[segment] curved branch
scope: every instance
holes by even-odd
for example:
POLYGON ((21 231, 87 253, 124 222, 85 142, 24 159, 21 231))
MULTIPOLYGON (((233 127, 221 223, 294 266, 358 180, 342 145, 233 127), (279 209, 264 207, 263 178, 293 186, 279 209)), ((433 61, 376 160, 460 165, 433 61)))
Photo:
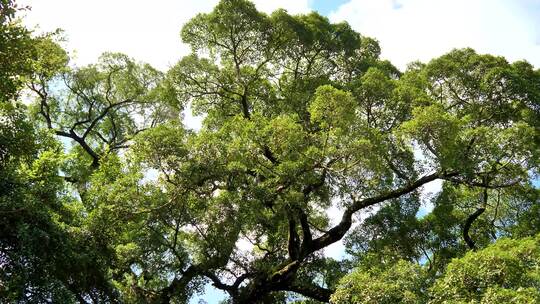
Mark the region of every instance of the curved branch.
POLYGON ((326 303, 330 301, 330 297, 334 291, 330 289, 324 288, 311 283, 301 282, 294 281, 287 289, 287 291, 291 291, 313 299, 326 303))
POLYGON ((463 237, 465 241, 470 249, 475 250, 476 248, 475 242, 472 240, 469 234, 470 229, 473 223, 485 210, 485 208, 479 208, 472 214, 466 219, 464 226, 463 233, 463 237))
POLYGON ((438 172, 425 176, 405 186, 377 196, 355 201, 344 211, 340 222, 326 233, 314 240, 312 246, 306 251, 306 255, 319 250, 331 244, 340 240, 350 228, 352 224, 352 217, 354 213, 362 209, 382 202, 387 200, 396 198, 409 193, 417 189, 427 183, 439 179, 445 179, 457 175, 457 173, 443 173, 438 172))
POLYGON ((213 286, 221 290, 228 291, 226 292, 233 293, 236 289, 237 287, 233 285, 228 285, 222 282, 221 281, 218 277, 218 276, 211 272, 207 271, 202 273, 212 281, 213 286))
POLYGON ((476 248, 475 242, 472 239, 469 234, 470 229, 475 220, 482 214, 485 212, 487 204, 488 197, 487 188, 484 188, 482 195, 482 207, 478 208, 475 212, 468 217, 465 222, 463 232, 463 237, 466 243, 470 249, 475 250, 476 248))
POLYGON ((159 294, 159 299, 160 303, 171 303, 171 298, 175 295, 182 295, 187 303, 187 295, 185 291, 190 283, 194 277, 198 275, 198 268, 194 265, 190 265, 182 274, 182 278, 174 278, 170 285, 162 289, 159 294))
POLYGON ((89 126, 85 131, 82 136, 82 139, 85 139, 87 135, 91 132, 98 122, 104 118, 109 112, 111 110, 122 105, 130 103, 135 101, 129 99, 127 99, 120 102, 111 104, 108 106, 93 120, 92 121, 89 126))
POLYGON ((81 147, 86 152, 91 156, 92 160, 92 167, 95 168, 99 167, 99 162, 100 158, 98 154, 88 145, 84 139, 79 136, 72 130, 71 129, 69 133, 64 131, 59 130, 55 130, 56 135, 72 139, 73 140, 78 143, 81 147))

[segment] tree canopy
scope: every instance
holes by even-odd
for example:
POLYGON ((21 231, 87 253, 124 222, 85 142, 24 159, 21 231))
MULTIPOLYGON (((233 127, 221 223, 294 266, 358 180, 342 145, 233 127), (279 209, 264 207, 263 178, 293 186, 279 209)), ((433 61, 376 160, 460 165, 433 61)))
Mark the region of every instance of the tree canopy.
POLYGON ((425 269, 416 264, 403 260, 387 265, 371 267, 362 266, 343 278, 337 290, 332 296, 332 303, 439 303, 537 303, 540 299, 540 278, 539 274, 540 252, 539 236, 516 240, 508 239, 502 239, 483 249, 475 252, 471 251, 464 256, 453 260, 449 263, 444 273, 436 278, 433 283, 425 269))
POLYGON ((533 183, 540 173, 540 71, 525 61, 509 62, 502 57, 480 54, 471 49, 456 49, 427 63, 414 62, 403 72, 381 57, 378 41, 355 32, 347 23, 332 23, 320 14, 292 15, 281 9, 269 15, 260 12, 247 0, 221 0, 212 12, 197 15, 181 29, 181 40, 192 48, 190 53, 165 72, 120 53, 104 53, 95 64, 79 67, 72 65, 58 32, 36 36, 16 19, 18 8, 12 1, 0 1, 0 299, 9 303, 187 303, 209 283, 227 294, 226 303, 484 303, 503 302, 530 303, 540 300, 540 252, 540 191, 533 183), (184 124, 181 112, 187 108, 204 118, 200 131, 184 124), (326 248, 343 240, 348 254, 342 261, 324 255, 326 248), (442 180, 442 190, 429 199, 422 193, 423 185, 442 180), (434 207, 427 215, 418 211, 428 203, 434 207), (30 101, 22 99, 23 91, 32 96, 30 101))

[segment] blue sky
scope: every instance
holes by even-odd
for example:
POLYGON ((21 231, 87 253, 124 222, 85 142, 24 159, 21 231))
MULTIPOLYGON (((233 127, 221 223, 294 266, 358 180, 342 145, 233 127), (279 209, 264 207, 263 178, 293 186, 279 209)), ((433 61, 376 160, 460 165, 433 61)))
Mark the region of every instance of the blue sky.
POLYGON ((347 0, 313 0, 309 2, 309 5, 311 9, 315 10, 321 14, 327 16, 333 11, 337 10, 341 5, 346 3, 349 1, 347 0))
MULTIPOLYGON (((540 0, 253 0, 260 10, 270 12, 278 8, 285 8, 291 13, 306 13, 314 9, 334 22, 347 21, 356 30, 363 34, 378 39, 382 48, 382 56, 404 70, 408 62, 416 60, 426 61, 443 54, 453 48, 472 47, 480 52, 505 56, 510 61, 526 59, 540 69, 540 0)), ((96 0, 92 1, 76 0, 22 0, 18 2, 34 7, 27 15, 26 24, 32 26, 39 25, 41 30, 50 31, 59 27, 64 29, 68 40, 66 46, 75 57, 74 64, 81 65, 94 62, 103 51, 120 51, 164 70, 190 51, 188 47, 180 42, 179 33, 181 25, 198 13, 210 11, 218 0, 153 0, 151 7, 146 0, 96 0)), ((200 298, 210 304, 217 303, 224 295, 210 288, 205 295, 191 301, 196 304, 200 298)), ((336 257, 343 254, 343 247, 338 243, 326 252, 336 257)), ((425 192, 437 192, 441 182, 434 182, 425 187, 425 192)), ((186 123, 195 127, 200 121, 186 112, 186 123)))

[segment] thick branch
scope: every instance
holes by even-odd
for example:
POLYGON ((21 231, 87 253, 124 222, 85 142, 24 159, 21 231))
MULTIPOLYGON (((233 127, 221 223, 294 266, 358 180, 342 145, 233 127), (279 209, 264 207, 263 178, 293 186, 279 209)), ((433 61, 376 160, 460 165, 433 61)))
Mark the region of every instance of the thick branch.
POLYGON ((293 214, 289 214, 289 228, 288 249, 288 253, 291 260, 297 260, 299 256, 299 253, 300 243, 298 234, 296 230, 296 221, 294 220, 294 216, 293 214))
POLYGON ((334 291, 329 289, 324 288, 311 283, 299 282, 295 281, 289 286, 287 290, 294 292, 313 299, 323 302, 329 302, 330 298, 334 291))
POLYGON ((470 249, 474 250, 476 249, 476 245, 474 241, 472 239, 469 234, 470 229, 475 220, 482 214, 484 213, 486 209, 488 196, 487 192, 487 188, 484 188, 482 195, 482 206, 479 208, 472 214, 466 219, 464 226, 463 233, 463 237, 465 241, 470 249))
POLYGON ((92 158, 92 167, 97 168, 99 165, 99 160, 100 158, 98 154, 88 145, 84 139, 79 136, 72 130, 71 129, 69 133, 59 130, 55 130, 56 135, 72 139, 73 140, 79 144, 92 158))
POLYGON ((221 281, 218 277, 218 276, 211 272, 207 271, 208 272, 204 272, 204 275, 212 281, 214 287, 226 291, 230 293, 236 291, 237 287, 233 285, 228 285, 222 282, 221 281))
POLYGON ((243 94, 240 101, 242 108, 242 110, 244 118, 249 119, 250 119, 251 115, 250 116, 249 105, 247 99, 246 92, 244 92, 244 96, 243 94))
MULTIPOLYGON (((298 259, 292 259, 293 253, 291 256, 292 262, 283 265, 267 279, 259 280, 255 280, 251 287, 244 290, 247 292, 234 303, 248 303, 259 296, 272 290, 276 291, 283 290, 292 291, 323 302, 328 302, 333 291, 314 285, 302 284, 293 281, 295 274, 301 266, 303 259, 312 253, 321 249, 341 239, 351 227, 353 214, 363 208, 365 208, 390 199, 396 198, 409 193, 417 189, 427 183, 440 178, 447 178, 457 175, 454 173, 434 173, 420 178, 414 182, 402 187, 377 196, 356 201, 345 210, 340 223, 318 238, 302 244, 302 250, 298 259), (260 284, 266 285, 264 289, 260 284)), ((290 231, 289 238, 297 238, 295 221, 290 221, 290 230, 294 225, 294 229, 290 231)), ((305 220, 306 228, 304 232, 309 231, 309 224, 306 217, 302 221, 302 215, 300 214, 301 222, 305 220)), ((289 241, 289 252, 293 242, 289 241)))
POLYGON ((307 254, 312 253, 340 240, 346 233, 352 225, 352 217, 354 213, 362 209, 382 202, 391 199, 397 198, 413 191, 425 184, 440 178, 446 178, 457 175, 454 173, 434 173, 420 178, 414 182, 405 186, 377 196, 353 202, 343 213, 340 223, 333 227, 329 231, 313 241, 312 248, 305 253, 307 254))
POLYGON ((171 284, 165 288, 160 291, 160 295, 159 302, 165 304, 171 303, 171 298, 175 295, 179 296, 183 296, 186 303, 188 299, 186 291, 188 285, 194 277, 198 274, 198 270, 196 266, 192 265, 186 269, 183 273, 181 278, 174 278, 171 284))
POLYGON ((306 249, 311 247, 313 239, 312 236, 309 223, 307 214, 300 208, 298 208, 297 213, 298 211, 298 216, 300 220, 300 224, 302 229, 303 235, 303 239, 301 247, 301 252, 304 252, 306 249))
POLYGON ((271 163, 276 164, 278 163, 278 161, 273 154, 269 147, 265 145, 263 149, 263 154, 271 163))
POLYGON ((472 239, 469 234, 470 229, 473 223, 485 210, 485 208, 478 208, 477 210, 466 219, 463 231, 463 237, 469 248, 474 250, 476 247, 475 243, 472 239))
POLYGON ((115 108, 128 103, 133 102, 131 99, 127 99, 120 102, 111 104, 104 109, 90 124, 88 128, 85 131, 82 136, 83 139, 85 139, 89 133, 90 133, 100 120, 102 120, 109 112, 111 110, 115 108))

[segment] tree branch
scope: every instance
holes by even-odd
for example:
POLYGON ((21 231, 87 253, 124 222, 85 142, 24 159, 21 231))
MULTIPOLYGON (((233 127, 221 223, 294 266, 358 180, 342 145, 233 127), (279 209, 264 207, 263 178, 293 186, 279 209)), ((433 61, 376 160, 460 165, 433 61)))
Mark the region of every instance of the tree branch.
POLYGON ((175 295, 180 296, 187 302, 187 297, 186 290, 188 285, 194 277, 198 275, 198 270, 195 265, 191 265, 182 273, 182 278, 174 278, 170 285, 162 289, 159 294, 159 299, 160 303, 167 304, 171 302, 171 298, 175 295))
POLYGON ((299 256, 300 244, 299 238, 298 234, 296 230, 296 222, 294 219, 294 215, 289 213, 288 215, 289 219, 289 226, 288 249, 288 253, 291 261, 293 261, 297 260, 299 256))
POLYGON ((329 231, 313 241, 313 245, 306 252, 306 254, 312 253, 340 240, 346 233, 352 225, 352 218, 353 214, 361 209, 377 204, 390 199, 397 198, 405 194, 407 194, 415 190, 425 184, 440 178, 448 178, 457 175, 457 173, 441 173, 437 172, 420 178, 417 180, 405 186, 380 195, 353 202, 343 213, 341 221, 335 226, 329 230, 329 231))
POLYGON ((111 104, 108 106, 93 120, 92 121, 89 126, 83 134, 81 139, 85 139, 87 135, 91 132, 98 122, 102 119, 107 115, 109 111, 115 108, 128 103, 133 102, 133 100, 129 99, 127 99, 120 102, 111 104))
POLYGON ((488 198, 487 188, 484 188, 482 195, 482 206, 479 208, 472 214, 466 219, 464 226, 463 233, 463 237, 466 243, 470 249, 474 250, 476 249, 476 245, 474 241, 472 239, 469 234, 470 229, 475 220, 482 214, 485 212, 487 206, 487 202, 488 198))
POLYGON ((323 302, 330 302, 330 297, 334 291, 329 289, 324 288, 311 283, 293 281, 291 285, 287 287, 287 291, 291 291, 313 299, 323 302))

